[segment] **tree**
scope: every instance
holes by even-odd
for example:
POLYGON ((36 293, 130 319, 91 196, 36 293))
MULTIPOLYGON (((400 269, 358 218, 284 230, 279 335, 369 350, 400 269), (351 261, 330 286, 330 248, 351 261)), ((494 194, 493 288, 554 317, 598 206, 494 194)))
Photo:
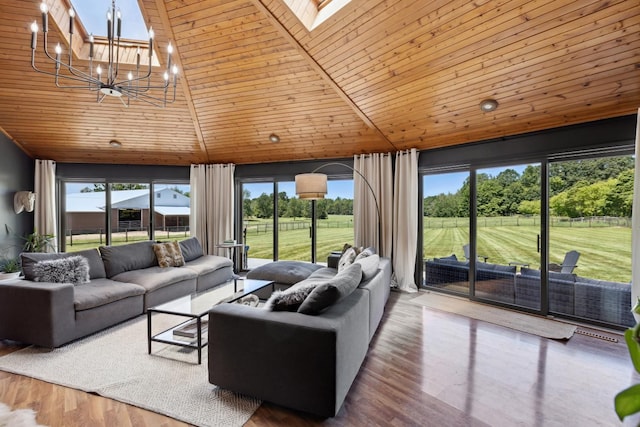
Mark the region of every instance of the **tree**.
POLYGON ((253 207, 255 215, 260 218, 271 218, 273 215, 273 194, 267 195, 266 193, 262 193, 258 198, 254 200, 254 204, 253 207))
POLYGON ((303 217, 305 214, 305 205, 300 199, 296 198, 291 198, 288 203, 287 216, 293 218, 303 217))
POLYGON ((244 218, 248 218, 254 216, 253 206, 252 201, 250 198, 251 194, 249 190, 245 188, 243 188, 243 214, 244 218))

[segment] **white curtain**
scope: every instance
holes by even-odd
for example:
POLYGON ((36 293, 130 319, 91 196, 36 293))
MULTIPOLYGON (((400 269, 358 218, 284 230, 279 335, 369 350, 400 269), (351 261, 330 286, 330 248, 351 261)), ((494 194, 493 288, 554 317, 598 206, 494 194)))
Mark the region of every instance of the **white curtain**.
POLYGON ((356 246, 373 246, 381 256, 392 257, 392 167, 390 154, 373 153, 375 154, 354 155, 354 169, 358 172, 354 173, 354 204, 353 208, 354 222, 354 242, 356 246), (371 190, 359 173, 363 175, 370 185, 371 190), (373 195, 377 198, 378 211, 373 195), (381 235, 379 236, 379 225, 380 224, 381 235))
POLYGON ((202 244, 204 252, 207 253, 206 219, 206 165, 199 165, 191 164, 190 175, 190 235, 197 238, 202 244))
POLYGON ((35 187, 34 191, 36 195, 34 209, 34 231, 42 235, 47 234, 55 236, 46 252, 57 252, 57 212, 55 188, 55 183, 56 163, 51 160, 36 160, 35 167, 35 187))
POLYGON ((215 164, 213 165, 191 165, 190 181, 191 185, 191 235, 199 239, 206 254, 227 255, 215 246, 226 240, 234 237, 234 180, 235 164, 215 164))
MULTIPOLYGON (((635 162, 634 185, 634 191, 632 213, 632 298, 631 302, 632 308, 640 295, 640 109, 638 109, 635 146, 635 162)), ((636 321, 640 321, 640 315, 635 315, 636 321)))
POLYGON ((417 287, 415 283, 415 264, 417 252, 418 230, 418 152, 414 149, 396 153, 395 168, 393 214, 394 221, 393 226, 393 266, 398 288, 402 291, 417 292, 417 287))

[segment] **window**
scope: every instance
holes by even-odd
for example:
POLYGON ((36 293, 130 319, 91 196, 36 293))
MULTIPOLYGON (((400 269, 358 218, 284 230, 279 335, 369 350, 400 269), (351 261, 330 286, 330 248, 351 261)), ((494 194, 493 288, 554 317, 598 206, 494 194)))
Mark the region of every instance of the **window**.
MULTIPOLYGON (((71 0, 74 10, 87 31, 97 36, 107 37, 106 28, 106 16, 107 10, 111 10, 111 0, 71 0)), ((137 1, 135 0, 117 0, 116 7, 121 10, 122 20, 122 38, 137 40, 148 41, 149 37, 147 28, 137 1)))
POLYGON ((181 240, 189 237, 190 197, 190 185, 183 183, 116 183, 110 184, 86 182, 64 182, 65 198, 65 211, 61 213, 64 220, 64 232, 66 237, 63 250, 69 252, 98 247, 102 245, 115 245, 135 241, 154 239, 181 240), (153 214, 151 214, 150 201, 152 187, 156 195, 154 199, 153 214), (107 188, 110 192, 107 198, 107 188))

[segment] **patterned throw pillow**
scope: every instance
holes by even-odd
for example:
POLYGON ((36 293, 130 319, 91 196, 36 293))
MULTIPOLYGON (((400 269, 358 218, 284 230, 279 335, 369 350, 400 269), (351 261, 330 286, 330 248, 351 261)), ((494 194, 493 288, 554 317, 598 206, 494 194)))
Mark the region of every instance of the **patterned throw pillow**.
POLYGON ((354 261, 357 255, 356 249, 352 247, 348 247, 342 255, 338 263, 338 270, 339 272, 343 270, 347 267, 351 265, 354 261))
POLYGON ((33 265, 34 281, 39 282, 66 283, 81 284, 90 282, 88 259, 82 256, 71 256, 69 257, 39 261, 33 265))
POLYGON ((153 249, 158 261, 158 265, 162 268, 171 267, 179 267, 184 265, 185 263, 179 243, 176 241, 172 242, 160 243, 153 244, 153 249))
POLYGON ((266 310, 277 311, 297 311, 299 307, 316 286, 316 283, 306 283, 299 286, 294 286, 282 291, 274 291, 264 307, 266 310))

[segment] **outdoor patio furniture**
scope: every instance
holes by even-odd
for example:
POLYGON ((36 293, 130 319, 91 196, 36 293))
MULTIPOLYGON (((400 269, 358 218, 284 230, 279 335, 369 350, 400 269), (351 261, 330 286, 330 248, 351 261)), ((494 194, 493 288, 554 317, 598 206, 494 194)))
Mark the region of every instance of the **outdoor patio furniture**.
MULTIPOLYGON (((470 246, 469 244, 465 244, 464 246, 463 244, 463 250, 465 258, 468 260, 470 259, 470 246)), ((483 259, 483 262, 487 262, 488 258, 488 257, 483 255, 477 254, 477 257, 483 259)))
POLYGON ((566 253, 562 264, 558 264, 552 263, 549 264, 549 271, 564 273, 572 273, 577 266, 577 262, 580 256, 580 253, 574 250, 573 250, 566 253))

